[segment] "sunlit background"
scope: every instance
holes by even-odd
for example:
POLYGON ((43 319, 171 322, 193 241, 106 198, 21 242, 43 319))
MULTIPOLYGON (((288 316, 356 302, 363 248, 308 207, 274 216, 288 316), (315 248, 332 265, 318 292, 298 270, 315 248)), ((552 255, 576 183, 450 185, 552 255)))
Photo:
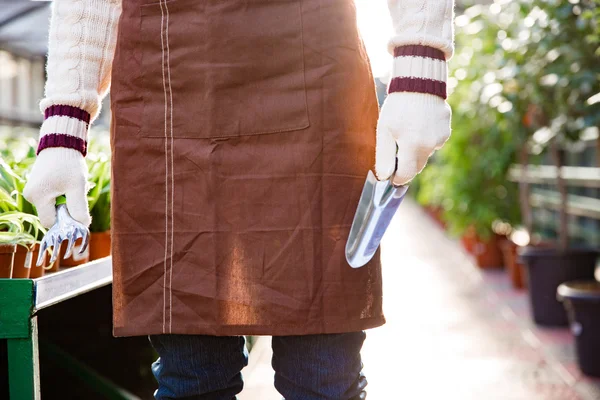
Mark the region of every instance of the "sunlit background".
POLYGON ((393 33, 391 20, 388 9, 386 0, 355 0, 358 13, 358 24, 372 64, 374 77, 385 78, 389 75, 392 59, 387 50, 387 42, 393 33))

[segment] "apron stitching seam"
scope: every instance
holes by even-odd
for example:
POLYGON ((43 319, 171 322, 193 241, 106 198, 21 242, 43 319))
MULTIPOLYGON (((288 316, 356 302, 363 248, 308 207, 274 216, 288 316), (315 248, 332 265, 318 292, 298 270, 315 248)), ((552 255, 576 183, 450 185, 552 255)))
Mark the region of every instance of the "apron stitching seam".
POLYGON ((170 146, 171 168, 171 228, 170 259, 169 282, 169 333, 172 333, 172 285, 173 263, 174 251, 173 253, 174 241, 174 158, 173 119, 173 100, 171 79, 170 60, 169 33, 169 12, 167 4, 165 0, 166 18, 166 37, 167 59, 167 71, 169 94, 169 99, 170 115, 169 119, 170 127, 170 146))
POLYGON ((163 333, 166 333, 166 298, 167 276, 168 236, 168 160, 167 137, 167 97, 165 75, 165 62, 164 39, 164 21, 163 0, 160 0, 161 16, 161 46, 162 56, 161 60, 162 66, 162 75, 164 98, 164 126, 165 148, 165 229, 165 247, 164 264, 163 287, 163 333))

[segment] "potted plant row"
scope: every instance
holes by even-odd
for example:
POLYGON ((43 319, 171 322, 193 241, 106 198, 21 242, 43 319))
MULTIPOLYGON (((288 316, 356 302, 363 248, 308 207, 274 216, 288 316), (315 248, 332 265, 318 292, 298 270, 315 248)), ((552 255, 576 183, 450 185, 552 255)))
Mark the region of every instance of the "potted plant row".
POLYGON ((34 272, 34 276, 31 276, 39 248, 39 244, 36 240, 37 235, 44 230, 36 216, 16 211, 8 211, 0 213, 0 278, 33 278, 37 277, 43 273, 43 265, 34 272))
POLYGON ((25 200, 22 194, 25 182, 16 171, 20 168, 26 169, 27 161, 20 164, 16 163, 14 168, 3 159, 0 159, 0 230, 3 247, 8 252, 4 258, 2 268, 2 278, 34 278, 42 276, 44 272, 46 257, 42 266, 37 266, 32 260, 36 260, 39 249, 39 241, 45 232, 37 217, 33 206, 25 200), (12 248, 14 252, 11 257, 12 263, 7 262, 12 248))
MULTIPOLYGON (((584 17, 597 6, 592 2, 556 3, 551 6, 545 0, 535 0, 526 2, 520 1, 517 6, 505 5, 503 11, 511 12, 514 16, 513 21, 506 31, 506 38, 513 42, 508 57, 520 71, 514 77, 516 90, 513 97, 523 110, 521 135, 522 149, 519 159, 522 166, 522 173, 526 175, 530 152, 545 154, 555 167, 556 177, 554 184, 559 200, 557 209, 556 240, 535 246, 529 246, 521 250, 521 258, 526 263, 533 317, 537 324, 552 326, 566 325, 568 321, 566 313, 556 297, 557 289, 561 283, 571 280, 593 280, 598 254, 597 249, 585 246, 575 246, 570 236, 568 209, 568 186, 562 174, 565 163, 565 150, 580 139, 581 135, 587 128, 600 126, 600 103, 588 101, 590 97, 600 92, 600 82, 597 78, 600 72, 596 45, 587 39, 593 36, 597 21, 584 17), (527 20, 528 36, 521 33, 527 20), (538 13, 541 8, 545 13, 538 13)), ((525 225, 531 232, 533 228, 532 212, 529 202, 529 185, 526 178, 521 181, 521 201, 525 225)))

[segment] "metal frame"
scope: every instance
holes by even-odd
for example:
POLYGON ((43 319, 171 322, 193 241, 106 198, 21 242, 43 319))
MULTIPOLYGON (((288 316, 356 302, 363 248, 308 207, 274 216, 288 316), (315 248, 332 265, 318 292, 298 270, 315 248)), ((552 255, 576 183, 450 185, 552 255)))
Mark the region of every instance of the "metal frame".
MULTIPOLYGON (((7 339, 9 374, 9 391, 11 400, 40 400, 40 392, 37 317, 37 311, 112 283, 112 258, 108 257, 81 266, 67 269, 36 279, 0 279, 0 339, 7 339)), ((135 399, 136 397, 123 390, 113 387, 111 383, 96 375, 80 363, 70 362, 68 364, 77 370, 79 376, 88 382, 93 381, 111 399, 135 399)), ((51 347, 53 354, 60 354, 63 360, 69 360, 68 355, 45 343, 45 348, 51 347)))
MULTIPOLYGON (((555 185, 558 171, 556 167, 547 165, 539 166, 528 166, 525 176, 522 175, 523 170, 521 165, 513 165, 510 170, 508 176, 509 180, 516 182, 525 182, 531 184, 536 184, 555 185)), ((564 166, 561 170, 564 179, 569 186, 592 188, 600 188, 600 168, 592 167, 580 167, 564 166)), ((600 221, 600 200, 593 197, 568 194, 568 201, 567 212, 571 215, 596 219, 600 221)), ((556 210, 560 209, 560 198, 558 192, 552 190, 532 188, 529 200, 531 205, 534 207, 556 210)))
POLYGON ((42 2, 35 3, 29 2, 28 6, 1 20, 0 21, 0 29, 15 21, 20 18, 24 17, 29 14, 39 9, 48 6, 42 2))
MULTIPOLYGON (((508 176, 511 181, 518 182, 526 182, 532 184, 556 184, 557 172, 557 167, 546 165, 539 166, 531 165, 527 167, 527 173, 523 178, 522 173, 522 166, 517 164, 512 166, 509 172, 508 176)), ((563 177, 568 185, 592 188, 600 188, 600 168, 594 167, 585 167, 563 166, 561 170, 563 177)))

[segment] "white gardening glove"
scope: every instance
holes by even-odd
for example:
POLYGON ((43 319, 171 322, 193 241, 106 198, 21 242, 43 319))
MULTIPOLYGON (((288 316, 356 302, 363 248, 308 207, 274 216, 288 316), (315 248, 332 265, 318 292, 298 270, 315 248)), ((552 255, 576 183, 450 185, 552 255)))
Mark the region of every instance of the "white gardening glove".
POLYGON ((76 220, 88 227, 91 222, 88 208, 87 195, 88 190, 87 175, 88 171, 85 159, 79 151, 68 148, 47 148, 40 152, 28 177, 23 196, 36 207, 41 222, 44 227, 49 228, 54 224, 56 217, 56 198, 62 195, 66 196, 67 208, 71 216, 76 220))
POLYGON ((388 48, 394 57, 390 84, 388 88, 388 96, 381 110, 377 131, 376 163, 375 168, 378 179, 382 180, 390 178, 394 171, 397 145, 398 168, 393 179, 394 183, 400 185, 408 183, 425 167, 428 159, 434 151, 441 148, 450 135, 451 110, 446 101, 447 62, 452 56, 454 50, 453 37, 454 0, 387 0, 393 25, 394 33, 388 43, 388 48))
POLYGON ((428 159, 434 151, 440 149, 450 136, 450 128, 451 110, 446 101, 439 97, 430 94, 403 92, 389 93, 381 110, 377 128, 376 164, 375 168, 378 179, 383 180, 390 178, 394 172, 396 157, 398 158, 398 167, 392 181, 398 185, 403 185, 412 180, 425 166, 428 159))

